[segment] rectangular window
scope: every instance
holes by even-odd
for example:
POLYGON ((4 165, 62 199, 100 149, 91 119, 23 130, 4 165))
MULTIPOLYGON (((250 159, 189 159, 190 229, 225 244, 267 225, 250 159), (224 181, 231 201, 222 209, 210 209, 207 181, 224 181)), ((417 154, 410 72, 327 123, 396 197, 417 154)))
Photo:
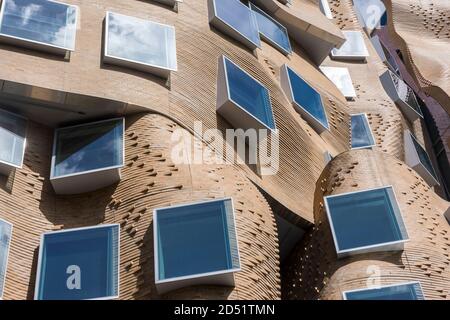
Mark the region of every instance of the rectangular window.
POLYGON ((98 299, 110 299, 117 298, 119 294, 119 224, 113 224, 44 233, 41 237, 35 293, 35 300, 75 300, 98 299))
POLYGON ((394 57, 390 54, 389 50, 385 47, 378 36, 379 35, 376 35, 371 38, 371 41, 380 58, 387 66, 391 71, 399 75, 400 74, 399 67, 394 57))
POLYGON ((329 6, 328 0, 320 0, 319 5, 321 12, 329 19, 333 19, 333 16, 329 6))
POLYGON ((338 257, 354 254, 378 251, 394 251, 403 250, 403 243, 409 239, 403 221, 397 201, 392 186, 378 188, 335 195, 324 197, 326 209, 338 257))
POLYGON ((12 168, 22 168, 26 141, 27 120, 20 116, 0 109, 0 172, 8 175, 12 168))
POLYGON ((363 34, 359 31, 354 31, 344 30, 343 33, 346 39, 346 42, 339 49, 335 48, 331 51, 331 56, 333 59, 350 60, 365 60, 369 55, 368 51, 366 47, 363 34))
POLYGON ((56 53, 63 53, 75 50, 75 44, 77 21, 77 7, 59 2, 46 0, 3 0, 0 16, 0 36, 3 40, 11 43, 50 51, 56 53))
POLYGON ((386 12, 386 8, 381 0, 353 0, 355 12, 363 28, 365 28, 369 34, 375 29, 380 27, 386 25, 387 19, 386 12))
POLYGON ((111 12, 107 12, 106 19, 105 46, 105 62, 133 68, 143 71, 152 73, 158 76, 167 78, 171 71, 177 71, 177 62, 175 32, 175 28, 172 26, 128 16, 111 12))
POLYGON ((320 69, 336 86, 346 98, 350 98, 351 99, 356 98, 356 94, 348 68, 335 67, 331 67, 321 66, 320 69))
POLYGON ((9 223, 1 219, 0 220, 0 299, 2 299, 4 290, 6 275, 8 260, 9 252, 13 226, 9 223))
POLYGON ((267 14, 262 10, 250 2, 250 7, 255 17, 257 24, 259 32, 262 38, 286 55, 292 53, 292 51, 289 39, 288 33, 286 28, 267 14))
POLYGON ((232 199, 222 199, 156 209, 153 216, 154 221, 155 279, 157 287, 160 293, 187 285, 204 284, 218 284, 234 286, 234 277, 233 273, 239 271, 240 267, 239 255, 233 208, 232 199))
POLYGON ((303 78, 287 65, 283 65, 281 69, 281 84, 284 91, 296 108, 296 109, 319 134, 325 130, 329 130, 329 126, 327 117, 321 96, 315 89, 306 82, 303 78))
POLYGON ((375 142, 370 126, 366 113, 362 113, 358 114, 351 115, 351 145, 352 149, 369 148, 375 145, 375 142))
POLYGON ((384 286, 376 288, 372 288, 353 290, 343 292, 344 299, 347 300, 424 300, 424 297, 421 286, 419 282, 409 282, 411 283, 406 283, 384 286))

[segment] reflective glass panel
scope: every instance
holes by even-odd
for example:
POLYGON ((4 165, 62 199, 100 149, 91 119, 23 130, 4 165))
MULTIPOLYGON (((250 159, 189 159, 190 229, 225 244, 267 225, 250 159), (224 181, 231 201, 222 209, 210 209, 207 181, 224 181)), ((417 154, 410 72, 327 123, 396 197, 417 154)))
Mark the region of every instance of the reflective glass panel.
POLYGON ((351 115, 351 134, 352 148, 359 148, 370 147, 376 145, 367 119, 365 114, 351 115))
POLYGON ((12 225, 0 219, 0 299, 2 298, 3 294, 7 265, 9 249, 12 233, 12 225))
POLYGON ((2 110, 0 110, 0 161, 4 163, 19 167, 23 162, 25 138, 26 134, 27 120, 23 118, 2 110))
POLYGON ((347 300, 423 300, 423 294, 419 284, 417 283, 412 283, 408 284, 403 284, 395 286, 390 286, 370 289, 347 292, 345 294, 347 300))

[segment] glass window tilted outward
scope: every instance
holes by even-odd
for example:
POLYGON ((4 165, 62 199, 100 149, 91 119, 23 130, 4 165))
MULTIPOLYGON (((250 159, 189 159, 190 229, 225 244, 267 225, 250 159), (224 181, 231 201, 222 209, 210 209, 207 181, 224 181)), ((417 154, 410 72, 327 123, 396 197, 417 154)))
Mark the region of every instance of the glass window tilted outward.
POLYGON ((368 120, 366 114, 356 114, 351 116, 351 145, 352 149, 364 148, 368 148, 374 146, 375 142, 368 120))
POLYGON ((97 171, 106 169, 117 168, 123 166, 124 119, 120 118, 75 126, 57 129, 55 133, 54 152, 54 162, 52 166, 52 178, 56 178, 65 176, 85 173, 91 171, 97 171))
POLYGON ((75 48, 75 44, 77 20, 77 7, 59 2, 46 0, 3 0, 0 19, 0 36, 6 37, 59 48, 68 51, 73 51, 75 48))
POLYGON ((35 292, 35 300, 76 300, 116 298, 119 294, 119 225, 115 224, 51 232, 43 234, 41 240, 38 263, 38 270, 35 292))
POLYGON ((12 234, 12 225, 1 219, 0 220, 0 299, 2 299, 3 295, 5 281, 6 275, 8 258, 11 238, 12 234))
POLYGON ((362 289, 347 291, 343 293, 345 300, 424 300, 424 297, 421 286, 419 282, 412 282, 410 283, 405 283, 394 285, 385 286, 381 286, 377 288, 372 288, 362 289))
POLYGON ((395 74, 392 72, 390 72, 391 77, 399 98, 409 106, 422 118, 423 118, 423 114, 421 110, 415 95, 414 91, 401 79, 395 74))
POLYGON ((339 59, 364 59, 369 56, 369 54, 365 43, 363 34, 359 31, 354 31, 347 30, 343 31, 346 41, 339 49, 335 48, 331 51, 331 57, 339 59))
POLYGON ((413 143, 418 156, 420 162, 425 168, 433 177, 437 182, 439 180, 438 179, 435 171, 430 158, 428 154, 422 145, 420 144, 412 133, 410 133, 412 139, 411 139, 413 143))
POLYGON ((399 250, 403 250, 403 244, 408 238, 401 214, 392 187, 382 187, 382 188, 348 193, 324 197, 327 210, 327 213, 332 231, 336 249, 338 256, 342 256, 346 254, 368 252, 368 251, 399 250))
POLYGON ((356 98, 356 93, 352 81, 350 74, 347 68, 322 66, 321 65, 320 69, 336 86, 346 98, 356 98))
POLYGON ((27 120, 26 119, 14 114, 0 109, 0 162, 1 162, 14 167, 22 167, 26 137, 27 120))
POLYGON ((262 10, 250 2, 250 7, 256 19, 257 24, 259 32, 264 39, 277 48, 285 54, 290 54, 292 51, 287 30, 286 28, 267 14, 262 10))

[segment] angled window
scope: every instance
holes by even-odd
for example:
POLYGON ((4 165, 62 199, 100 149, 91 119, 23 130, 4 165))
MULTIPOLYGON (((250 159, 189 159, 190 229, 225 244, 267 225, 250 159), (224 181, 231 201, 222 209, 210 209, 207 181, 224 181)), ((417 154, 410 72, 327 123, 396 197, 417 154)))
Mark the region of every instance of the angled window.
POLYGON ((288 34, 287 29, 277 21, 267 14, 262 10, 250 2, 250 7, 255 17, 259 32, 262 38, 263 39, 286 55, 292 53, 291 47, 288 34))
POLYGON ((424 300, 424 297, 421 286, 419 282, 411 282, 407 283, 404 283, 386 286, 382 286, 375 288, 360 289, 347 291, 343 292, 343 296, 345 300, 424 300))
POLYGON ((276 128, 270 98, 269 92, 266 87, 238 66, 225 56, 219 57, 219 67, 217 101, 217 112, 230 122, 235 128, 250 129, 250 128, 275 130, 276 128))
POLYGON ((424 147, 420 144, 414 135, 407 129, 404 133, 405 155, 405 159, 408 166, 415 170, 429 185, 433 186, 439 184, 437 175, 435 171, 430 158, 424 147))
POLYGON ((352 149, 370 148, 375 145, 375 141, 371 130, 367 116, 364 112, 360 114, 351 115, 351 145, 352 149))
POLYGON ((64 54, 68 51, 74 51, 75 47, 76 30, 77 22, 77 7, 60 2, 45 0, 3 0, 0 16, 0 39, 13 44, 23 46, 39 49, 59 54, 64 54))
POLYGON ((124 118, 106 120, 85 124, 62 128, 56 130, 54 140, 51 173, 51 182, 57 194, 72 194, 92 191, 107 186, 120 180, 120 169, 124 163, 124 118))
POLYGON ((324 157, 325 165, 326 165, 332 160, 333 160, 334 157, 332 155, 329 151, 325 151, 324 153, 324 157))
POLYGON ((240 263, 232 200, 232 198, 215 200, 155 209, 153 218, 154 230, 155 270, 155 279, 158 292, 162 293, 185 286, 214 284, 219 285, 234 286, 234 272, 240 271, 240 263))
POLYGON ((331 51, 331 58, 338 60, 365 60, 369 55, 368 51, 366 47, 363 34, 359 31, 354 31, 344 30, 343 33, 346 39, 346 42, 339 49, 335 48, 331 51))
POLYGON ((171 71, 177 71, 177 62, 175 32, 175 28, 171 26, 107 11, 106 18, 105 47, 104 58, 105 62, 132 68, 142 71, 151 73, 164 78, 168 77, 171 71))
POLYGON ((320 0, 319 2, 319 6, 322 13, 329 19, 333 19, 333 16, 331 10, 329 6, 328 0, 320 0))
POLYGON ((351 99, 356 98, 356 94, 348 68, 334 67, 329 67, 321 66, 320 68, 323 73, 332 81, 345 97, 351 99))
POLYGON ((110 299, 117 298, 119 294, 119 224, 71 229, 45 233, 41 235, 35 293, 35 300, 76 300, 99 299, 110 299))
POLYGON ((392 186, 347 193, 324 197, 326 209, 338 257, 362 253, 380 251, 396 251, 403 250, 404 242, 408 240, 408 236, 392 186))
POLYGON ((375 29, 385 26, 387 21, 386 10, 385 6, 381 0, 353 0, 353 4, 355 9, 356 14, 362 26, 369 34, 375 29))
POLYGON ((396 61, 393 56, 389 53, 389 51, 383 44, 377 34, 371 38, 371 41, 374 47, 380 58, 387 66, 390 70, 398 75, 400 74, 399 67, 396 61))
POLYGON ((12 231, 13 226, 9 223, 1 219, 0 220, 0 301, 3 297, 6 275, 8 260, 12 231))
POLYGON ((183 2, 183 0, 154 0, 154 1, 170 6, 174 7, 178 2, 183 2))
POLYGON ((225 34, 240 42, 252 50, 253 50, 260 46, 260 41, 258 29, 254 16, 250 8, 245 5, 238 0, 208 0, 209 19, 210 24, 225 34))
POLYGON ((26 141, 27 120, 20 116, 0 109, 0 174, 8 175, 13 168, 22 168, 26 141))
POLYGON ((286 65, 281 66, 281 85, 285 93, 296 109, 319 134, 326 130, 329 130, 329 124, 322 100, 320 94, 292 69, 286 65))

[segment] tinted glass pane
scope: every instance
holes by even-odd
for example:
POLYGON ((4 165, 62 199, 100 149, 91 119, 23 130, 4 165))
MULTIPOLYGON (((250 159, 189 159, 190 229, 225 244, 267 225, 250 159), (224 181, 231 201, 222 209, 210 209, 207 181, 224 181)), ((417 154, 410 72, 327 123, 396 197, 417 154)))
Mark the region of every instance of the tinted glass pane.
POLYGON ((38 300, 72 300, 102 298, 116 296, 118 292, 118 226, 103 227, 45 234, 44 238, 40 265, 41 271, 38 292, 38 300))
POLYGON ((342 93, 346 97, 356 97, 356 93, 348 70, 347 68, 331 67, 319 67, 324 73, 337 87, 342 93))
POLYGON ((352 148, 356 148, 369 147, 375 144, 371 131, 369 124, 365 115, 363 114, 356 115, 351 115, 351 134, 352 148))
POLYGON ((302 108, 318 121, 325 127, 328 128, 328 123, 324 108, 322 102, 320 94, 299 76, 292 70, 288 67, 287 69, 290 82, 292 89, 294 100, 298 106, 302 108))
POLYGON ((27 122, 24 118, 19 117, 7 112, 0 110, 0 161, 17 166, 21 166, 23 159, 24 147, 27 122))
POLYGON ((353 5, 354 3, 355 8, 359 14, 365 27, 372 29, 378 28, 386 24, 386 8, 381 0, 353 0, 353 5))
POLYGON ((421 110, 414 93, 412 89, 402 80, 395 75, 394 73, 390 73, 392 79, 400 99, 410 106, 413 109, 419 114, 423 117, 421 110))
POLYGON ((70 174, 79 173, 91 170, 107 168, 115 166, 119 166, 123 164, 123 119, 96 123, 79 126, 60 129, 57 131, 56 140, 54 176, 61 176, 70 174))
POLYGON ((364 42, 364 38, 361 32, 357 31, 343 31, 346 41, 339 49, 334 48, 331 55, 339 57, 339 56, 346 57, 364 57, 368 56, 368 52, 364 42))
POLYGON ((404 239, 401 228, 399 225, 389 192, 387 188, 348 194, 327 198, 328 205, 332 222, 334 228, 339 250, 344 250, 402 240, 404 239))
POLYGON ((406 284, 395 286, 385 287, 374 289, 360 290, 362 291, 347 292, 346 295, 347 300, 422 300, 422 293, 419 284, 406 284))
POLYGON ((267 126, 274 129, 275 127, 270 99, 268 90, 262 85, 246 73, 233 63, 227 59, 225 59, 225 63, 230 97, 233 101, 267 126))
POLYGON ((417 141, 414 136, 411 135, 414 146, 416 150, 421 163, 432 176, 437 180, 437 177, 430 159, 426 151, 417 141))
POLYGON ((0 33, 11 36, 73 50, 75 46, 76 22, 76 18, 77 12, 76 7, 45 0, 3 0, 4 10, 3 17, 1 22, 0 33))
POLYGON ((231 269, 239 267, 237 257, 237 247, 232 219, 233 215, 230 200, 189 205, 178 207, 161 209, 157 210, 157 228, 159 280, 231 269))
POLYGON ((3 295, 4 285, 6 273, 8 256, 8 252, 11 239, 12 226, 4 221, 0 220, 0 299, 3 295))
POLYGON ((260 35, 261 34, 270 42, 275 45, 279 48, 285 53, 291 53, 291 48, 289 39, 287 31, 283 26, 274 20, 263 11, 257 7, 250 3, 251 10, 253 11, 257 24, 260 35))

